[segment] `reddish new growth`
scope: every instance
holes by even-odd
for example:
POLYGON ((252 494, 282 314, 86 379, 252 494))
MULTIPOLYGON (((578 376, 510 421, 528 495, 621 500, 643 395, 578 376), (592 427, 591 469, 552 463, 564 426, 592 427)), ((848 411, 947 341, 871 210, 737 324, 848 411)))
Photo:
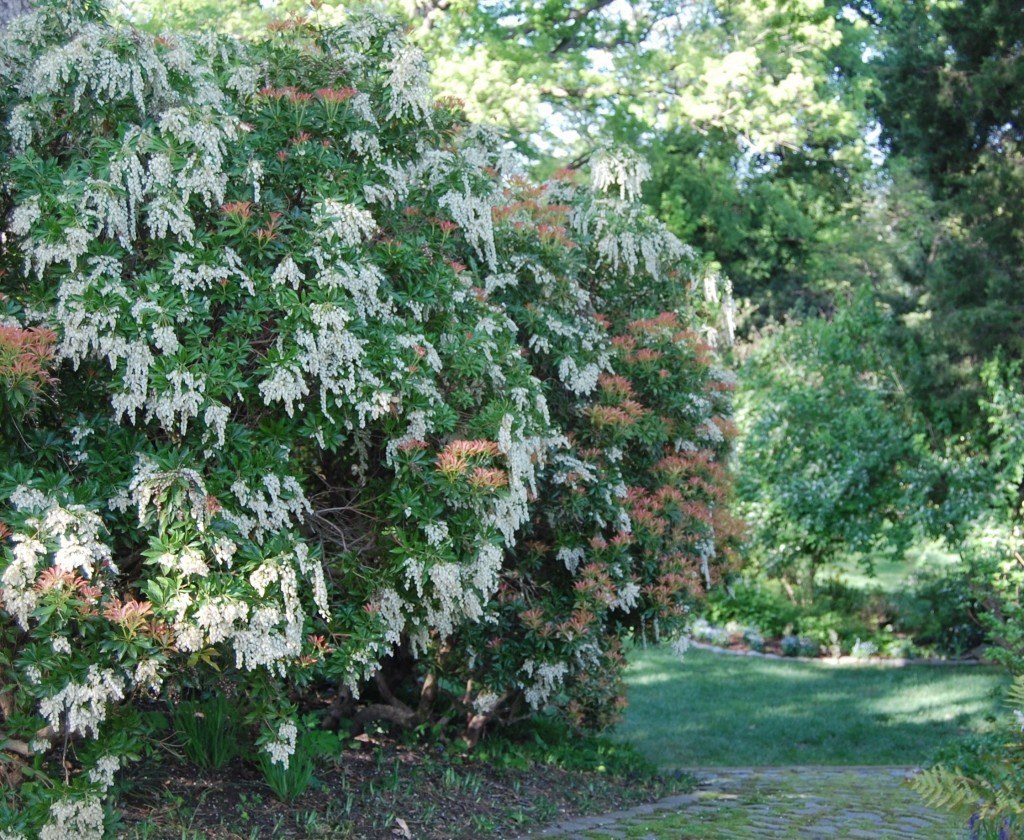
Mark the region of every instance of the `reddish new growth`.
POLYGON ((53 356, 53 345, 56 340, 56 333, 50 329, 33 327, 26 329, 9 326, 0 326, 0 382, 8 388, 23 386, 33 393, 37 393, 42 385, 53 383, 53 377, 46 369, 53 356))
POLYGON ((567 205, 545 203, 537 200, 544 188, 531 188, 523 190, 520 186, 519 190, 505 189, 505 195, 510 198, 517 193, 526 195, 525 199, 514 201, 510 200, 499 206, 492 207, 492 218, 499 223, 518 215, 519 219, 512 224, 515 230, 534 230, 542 241, 556 243, 568 249, 577 248, 577 243, 568 237, 566 227, 559 223, 565 220, 571 208, 567 205), (523 217, 529 219, 524 222, 523 217))
POLYGON ((551 225, 544 223, 538 223, 537 228, 538 236, 543 240, 554 242, 571 249, 576 247, 576 243, 567 236, 565 227, 556 225, 551 225))
POLYGON ((299 91, 296 87, 291 86, 279 87, 267 86, 258 91, 258 95, 267 99, 282 100, 286 100, 293 103, 304 104, 313 101, 313 95, 309 93, 299 91))
POLYGON ((492 468, 476 467, 468 479, 471 486, 477 489, 497 489, 508 485, 508 476, 503 470, 492 468))
MULTIPOLYGON (((268 31, 273 32, 285 32, 298 29, 305 27, 309 23, 308 18, 297 15, 293 15, 283 20, 275 20, 270 22, 267 26, 268 31)), ((318 4, 310 3, 314 8, 318 8, 318 4)))
POLYGON ((343 103, 357 94, 357 90, 351 87, 337 88, 320 88, 315 91, 315 97, 326 103, 337 104, 343 103))
POLYGON ((250 218, 252 214, 253 203, 250 201, 238 201, 226 203, 221 205, 220 210, 226 215, 240 219, 246 220, 250 218))
POLYGON ((136 632, 147 623, 148 619, 152 612, 152 604, 147 601, 141 602, 132 598, 122 603, 118 598, 114 598, 108 603, 103 612, 104 617, 110 621, 123 627, 130 632, 136 632))
POLYGON ((649 348, 642 348, 629 353, 626 357, 626 361, 632 363, 645 363, 654 362, 662 358, 663 352, 649 348))
POLYGON ((278 212, 271 212, 269 215, 269 220, 266 226, 255 231, 254 235, 261 244, 266 244, 275 239, 277 235, 277 227, 279 222, 282 217, 282 213, 278 212))
POLYGON ((488 440, 456 440, 449 443, 437 457, 437 469, 444 474, 451 476, 465 472, 470 468, 470 458, 491 457, 497 456, 500 451, 496 443, 488 440))
POLYGON ((324 656, 332 652, 333 648, 324 635, 311 634, 307 636, 307 642, 311 649, 311 653, 305 653, 300 656, 298 662, 303 667, 308 667, 314 665, 324 656))
POLYGON ((551 177, 552 180, 559 181, 569 181, 575 179, 578 174, 578 169, 571 167, 567 167, 555 171, 551 177))
POLYGON ((52 590, 72 590, 81 591, 87 584, 86 580, 73 571, 60 569, 52 565, 41 572, 34 585, 35 590, 40 593, 52 590))
POLYGON ((560 636, 570 641, 577 637, 587 635, 593 628, 596 617, 594 613, 586 609, 581 608, 574 611, 568 620, 558 625, 557 629, 560 636))
POLYGON ((521 612, 519 616, 521 621, 529 628, 536 630, 544 623, 544 612, 539 608, 535 607, 521 612))
POLYGON ((635 422, 635 417, 622 408, 613 406, 595 406, 586 410, 594 426, 599 429, 614 427, 629 427, 635 422))
POLYGON ((664 312, 652 318, 635 320, 628 325, 628 329, 635 334, 644 333, 654 333, 678 330, 679 326, 678 316, 673 312, 664 312))
POLYGON ((722 465, 714 460, 714 453, 705 450, 666 456, 654 468, 688 495, 695 492, 706 498, 716 501, 723 501, 728 494, 728 478, 722 465))
POLYGON ((434 103, 434 109, 457 111, 464 109, 466 103, 462 99, 452 96, 447 96, 437 99, 434 103))
POLYGON ((615 586, 604 563, 592 562, 584 566, 579 571, 579 578, 574 584, 574 589, 579 596, 588 600, 594 604, 599 604, 605 607, 610 607, 615 600, 615 586))

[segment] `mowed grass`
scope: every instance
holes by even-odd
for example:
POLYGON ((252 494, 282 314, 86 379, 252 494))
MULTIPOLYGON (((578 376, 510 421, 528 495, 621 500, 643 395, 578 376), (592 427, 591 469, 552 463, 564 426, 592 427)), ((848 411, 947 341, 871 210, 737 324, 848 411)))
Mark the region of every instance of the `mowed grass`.
POLYGON ((911 546, 902 557, 881 556, 874 559, 872 574, 867 574, 861 558, 851 557, 826 569, 851 586, 862 589, 880 589, 887 594, 897 593, 908 585, 908 579, 923 572, 938 572, 959 564, 958 554, 948 551, 939 541, 922 541, 911 546))
POLYGON ((723 655, 691 649, 682 661, 667 648, 635 649, 627 675, 629 707, 618 734, 663 769, 726 766, 846 765, 925 765, 944 742, 991 726, 1008 681, 1002 671, 983 667, 898 667, 874 666, 842 667, 723 655))

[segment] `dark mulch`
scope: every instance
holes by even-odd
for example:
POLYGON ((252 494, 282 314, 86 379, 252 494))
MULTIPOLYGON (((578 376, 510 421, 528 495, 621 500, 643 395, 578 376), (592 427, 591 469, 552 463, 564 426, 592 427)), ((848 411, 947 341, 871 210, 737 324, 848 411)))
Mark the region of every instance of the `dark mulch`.
POLYGON ((613 775, 607 772, 567 770, 534 760, 510 760, 507 755, 496 764, 448 746, 408 747, 395 742, 366 740, 359 749, 347 750, 331 762, 321 765, 310 788, 290 804, 279 801, 254 766, 239 759, 221 771, 203 771, 188 765, 151 762, 134 768, 119 801, 123 819, 116 836, 127 838, 346 838, 442 838, 515 837, 541 825, 573 816, 616 810, 687 789, 695 783, 688 777, 661 779, 645 773, 613 775))

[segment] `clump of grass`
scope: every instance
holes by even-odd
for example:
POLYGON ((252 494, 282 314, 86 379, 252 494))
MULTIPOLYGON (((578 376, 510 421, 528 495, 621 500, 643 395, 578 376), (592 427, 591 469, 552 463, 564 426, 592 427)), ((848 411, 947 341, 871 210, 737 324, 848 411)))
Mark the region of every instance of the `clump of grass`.
POLYGON ((263 751, 258 752, 257 762, 267 784, 281 802, 292 802, 307 790, 312 780, 315 767, 314 757, 307 748, 303 748, 303 739, 299 737, 295 752, 290 758, 287 766, 272 761, 270 755, 263 751))
POLYGON ((241 729, 236 712, 223 695, 216 695, 206 699, 180 701, 172 707, 172 719, 174 727, 181 739, 186 755, 197 767, 222 769, 239 753, 241 729))

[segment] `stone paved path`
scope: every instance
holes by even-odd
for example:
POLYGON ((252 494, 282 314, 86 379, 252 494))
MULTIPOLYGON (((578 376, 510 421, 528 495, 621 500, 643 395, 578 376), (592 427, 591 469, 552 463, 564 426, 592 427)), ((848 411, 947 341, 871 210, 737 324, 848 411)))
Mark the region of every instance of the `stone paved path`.
POLYGON ((535 837, 566 838, 609 838, 693 840, 757 840, 761 838, 812 840, 823 838, 887 840, 962 840, 968 836, 966 829, 945 815, 926 808, 904 782, 914 771, 910 768, 878 767, 788 767, 780 768, 727 768, 691 771, 701 780, 695 793, 669 797, 658 802, 617 813, 570 820, 531 835, 535 837))

